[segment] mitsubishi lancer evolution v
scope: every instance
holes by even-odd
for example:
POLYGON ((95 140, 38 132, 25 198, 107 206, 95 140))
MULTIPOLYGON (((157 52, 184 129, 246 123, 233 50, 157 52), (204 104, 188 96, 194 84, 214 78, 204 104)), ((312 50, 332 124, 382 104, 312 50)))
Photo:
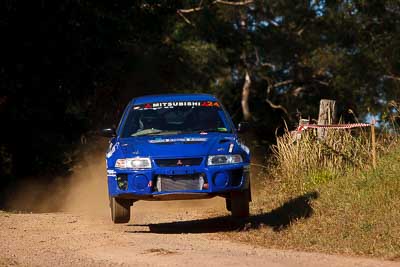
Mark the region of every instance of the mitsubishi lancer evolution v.
POLYGON ((212 95, 204 94, 167 94, 163 95, 147 96, 135 98, 128 104, 116 129, 108 128, 102 130, 102 135, 110 138, 109 145, 106 155, 108 189, 112 219, 114 223, 127 223, 130 219, 131 206, 138 200, 174 200, 201 199, 219 196, 226 199, 226 208, 236 217, 245 217, 249 215, 249 204, 251 197, 249 168, 250 164, 250 151, 238 137, 238 133, 243 132, 247 127, 247 123, 240 123, 236 128, 227 112, 220 101, 212 95))

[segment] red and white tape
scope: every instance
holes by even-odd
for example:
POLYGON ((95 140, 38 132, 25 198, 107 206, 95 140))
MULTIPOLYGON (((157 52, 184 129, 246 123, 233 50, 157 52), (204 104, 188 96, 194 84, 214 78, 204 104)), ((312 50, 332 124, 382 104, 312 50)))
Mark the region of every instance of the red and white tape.
POLYGON ((311 124, 301 125, 297 128, 297 132, 300 132, 309 128, 312 129, 319 129, 317 128, 324 129, 347 129, 365 127, 369 127, 373 124, 363 123, 354 123, 352 124, 339 124, 325 125, 321 125, 311 124))

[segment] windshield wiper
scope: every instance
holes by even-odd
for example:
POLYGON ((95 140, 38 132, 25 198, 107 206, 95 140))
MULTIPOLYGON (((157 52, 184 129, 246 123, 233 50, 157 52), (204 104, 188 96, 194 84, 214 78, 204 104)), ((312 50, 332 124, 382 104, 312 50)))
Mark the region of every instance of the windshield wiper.
POLYGON ((228 132, 226 128, 209 128, 207 129, 196 129, 185 131, 173 131, 169 130, 151 129, 147 129, 141 130, 131 135, 131 136, 135 137, 136 136, 157 135, 168 134, 183 134, 192 133, 211 132, 215 132, 226 133, 228 132))
POLYGON ((158 134, 162 132, 163 132, 163 130, 157 129, 143 129, 145 130, 141 130, 131 135, 132 136, 141 136, 145 135, 158 134))
POLYGON ((181 132, 179 131, 164 130, 156 129, 145 129, 130 135, 133 136, 137 136, 154 135, 172 134, 178 134, 181 132))
POLYGON ((191 131, 194 132, 200 132, 198 133, 203 132, 224 132, 224 133, 228 132, 226 128, 209 128, 207 129, 195 129, 191 131))

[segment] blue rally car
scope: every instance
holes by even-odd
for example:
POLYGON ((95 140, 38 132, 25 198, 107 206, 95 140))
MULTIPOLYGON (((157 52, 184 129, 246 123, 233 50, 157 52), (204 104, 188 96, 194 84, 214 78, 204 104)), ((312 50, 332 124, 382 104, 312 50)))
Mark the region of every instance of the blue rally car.
POLYGON ((127 106, 121 119, 117 129, 109 128, 101 130, 103 135, 111 138, 109 147, 106 154, 108 186, 112 219, 114 223, 127 223, 130 219, 130 208, 135 201, 142 200, 171 200, 200 199, 219 196, 226 198, 226 208, 236 217, 244 217, 249 215, 249 202, 251 198, 249 169, 250 161, 250 151, 238 138, 238 133, 244 131, 247 123, 241 123, 236 130, 230 117, 220 102, 214 96, 205 94, 164 94, 166 95, 146 96, 133 99, 127 106))

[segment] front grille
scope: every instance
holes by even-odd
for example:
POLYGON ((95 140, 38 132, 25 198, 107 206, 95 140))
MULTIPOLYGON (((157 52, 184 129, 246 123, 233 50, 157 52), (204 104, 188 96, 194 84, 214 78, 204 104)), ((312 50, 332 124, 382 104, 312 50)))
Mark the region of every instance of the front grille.
POLYGON ((156 184, 154 189, 159 192, 163 191, 164 192, 171 191, 194 190, 203 190, 204 182, 205 184, 205 179, 204 175, 198 174, 194 174, 192 175, 173 175, 169 176, 165 175, 158 175, 157 177, 156 184))
POLYGON ((168 167, 187 166, 197 166, 201 164, 203 159, 201 158, 177 158, 173 159, 155 159, 155 163, 160 167, 168 167))

